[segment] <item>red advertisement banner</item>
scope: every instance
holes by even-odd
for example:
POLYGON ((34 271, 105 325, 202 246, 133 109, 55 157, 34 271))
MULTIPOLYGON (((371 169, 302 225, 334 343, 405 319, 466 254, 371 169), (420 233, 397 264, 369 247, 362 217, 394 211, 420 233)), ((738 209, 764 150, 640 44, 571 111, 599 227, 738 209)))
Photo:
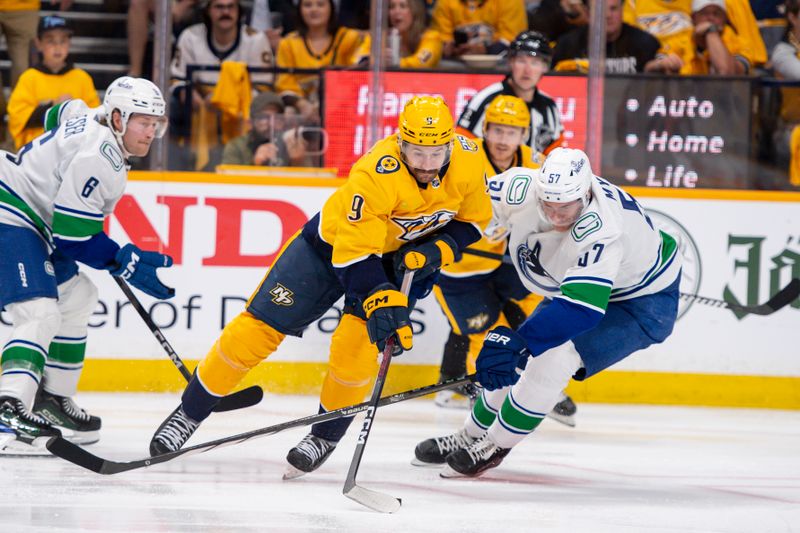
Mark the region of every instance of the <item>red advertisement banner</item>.
MULTIPOLYGON (((346 176, 352 164, 367 151, 369 73, 365 71, 331 71, 325 71, 324 123, 329 142, 325 158, 325 166, 338 168, 338 176, 346 176)), ((453 73, 388 72, 384 74, 383 127, 381 137, 396 131, 399 112, 409 99, 418 94, 431 94, 443 96, 456 120, 473 95, 481 89, 502 79, 503 75, 493 74, 453 73)), ((586 138, 587 83, 584 77, 549 76, 542 79, 539 87, 556 101, 561 114, 561 120, 565 128, 565 145, 583 149, 586 138)))

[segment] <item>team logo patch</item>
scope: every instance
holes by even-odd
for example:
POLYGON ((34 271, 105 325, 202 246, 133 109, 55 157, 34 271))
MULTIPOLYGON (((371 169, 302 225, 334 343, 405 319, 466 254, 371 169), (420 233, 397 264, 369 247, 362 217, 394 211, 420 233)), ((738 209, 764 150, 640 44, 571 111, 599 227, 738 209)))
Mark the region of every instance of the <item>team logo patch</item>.
POLYGON ((518 247, 516 253, 516 257, 518 272, 522 273, 526 279, 538 287, 549 292, 555 292, 559 291, 559 283, 549 274, 540 261, 539 257, 541 250, 541 244, 537 241, 533 248, 529 248, 523 244, 518 247), (542 278, 546 278, 554 282, 555 286, 546 285, 542 283, 542 278))
POLYGON ((507 201, 509 205, 517 205, 522 204, 527 196, 527 193, 531 183, 531 178, 527 175, 516 175, 511 181, 507 189, 507 201))
POLYGON ((44 264, 44 269, 47 275, 55 276, 55 272, 53 264, 49 261, 45 261, 44 264))
POLYGON ((272 302, 278 305, 285 306, 289 306, 293 305, 294 301, 292 297, 293 296, 293 292, 279 283, 277 283, 275 287, 271 290, 269 294, 273 295, 272 302))
POLYGON ((117 148, 113 146, 108 142, 104 142, 100 148, 100 152, 109 162, 114 170, 118 171, 122 169, 124 165, 124 159, 122 155, 117 148))
POLYGON ((399 240, 406 241, 412 241, 441 227, 454 218, 456 212, 445 210, 441 210, 431 214, 424 214, 414 218, 407 218, 393 217, 392 221, 396 224, 403 230, 403 234, 398 237, 399 240))
POLYGON ((466 321, 469 330, 478 332, 485 329, 489 319, 489 315, 486 313, 480 313, 472 317, 467 318, 466 321))
POLYGON ((593 212, 585 214, 574 223, 571 232, 573 239, 577 242, 581 241, 591 234, 599 230, 603 226, 602 221, 597 213, 593 212))
POLYGON ((377 173, 382 174, 387 174, 395 172, 399 169, 400 166, 398 161, 395 157, 386 155, 382 157, 378 162, 375 169, 377 173))
POLYGON ((456 135, 457 138, 461 146, 465 151, 476 152, 478 151, 478 147, 476 143, 470 139, 460 135, 456 135))

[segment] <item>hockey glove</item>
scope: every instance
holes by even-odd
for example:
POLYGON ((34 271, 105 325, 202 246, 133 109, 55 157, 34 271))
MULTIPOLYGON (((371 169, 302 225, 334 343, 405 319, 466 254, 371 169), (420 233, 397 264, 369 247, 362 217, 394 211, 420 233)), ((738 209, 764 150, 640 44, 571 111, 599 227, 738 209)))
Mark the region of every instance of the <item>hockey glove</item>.
POLYGON ((117 252, 115 259, 116 263, 110 269, 110 273, 114 276, 118 276, 125 280, 133 286, 145 293, 157 299, 169 299, 175 295, 175 290, 163 284, 157 277, 157 268, 172 266, 173 261, 170 256, 156 252, 143 251, 132 244, 127 244, 117 252))
POLYGON ((378 350, 383 352, 388 339, 394 337, 395 341, 392 355, 398 355, 404 351, 412 349, 412 331, 409 313, 407 296, 396 290, 394 285, 386 283, 377 287, 363 302, 363 308, 367 318, 367 331, 371 342, 377 345, 378 350))
POLYGON ((423 243, 410 243, 401 248, 395 255, 394 263, 395 271, 401 276, 407 270, 415 270, 415 281, 419 282, 438 273, 441 268, 460 260, 461 255, 457 245, 453 238, 446 234, 441 234, 423 243))
POLYGON ((494 390, 515 384, 519 379, 522 369, 524 369, 530 354, 523 337, 508 327, 500 326, 490 331, 486 336, 476 362, 476 376, 479 383, 488 390, 494 390))

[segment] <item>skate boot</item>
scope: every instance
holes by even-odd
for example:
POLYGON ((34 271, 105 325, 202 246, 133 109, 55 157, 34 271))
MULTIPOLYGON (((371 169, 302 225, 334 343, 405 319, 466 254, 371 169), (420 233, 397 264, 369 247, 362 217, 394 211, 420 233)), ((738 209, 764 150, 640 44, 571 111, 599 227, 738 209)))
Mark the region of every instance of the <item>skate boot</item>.
POLYGON ((180 404, 159 427, 151 440, 149 448, 151 456, 161 455, 167 453, 176 451, 182 448, 198 427, 200 423, 189 417, 183 410, 180 404))
POLYGON ((570 427, 575 427, 575 415, 577 411, 576 405, 572 399, 565 394, 562 394, 562 399, 556 404, 547 417, 557 421, 570 427))
POLYGON ((412 461, 412 465, 416 466, 431 467, 438 467, 444 465, 447 456, 456 450, 470 446, 476 439, 468 435, 464 428, 453 434, 441 437, 428 439, 421 442, 415 447, 415 457, 412 461))
POLYGON ((328 458, 334 450, 338 442, 336 442, 317 437, 310 433, 301 440, 299 444, 290 450, 286 458, 289 464, 283 478, 285 480, 293 479, 315 470, 321 466, 328 458))
POLYGON ((50 455, 49 451, 43 445, 52 437, 61 435, 60 431, 54 427, 46 420, 29 411, 21 400, 10 397, 1 397, 0 402, 0 454, 7 455, 50 455))
POLYGON ((486 432, 482 437, 476 440, 466 448, 459 449, 448 455, 446 459, 447 465, 439 475, 444 478, 457 477, 476 477, 486 471, 499 465, 511 449, 498 447, 489 437, 486 432))
POLYGON ((72 398, 52 394, 40 388, 34 404, 34 413, 45 419, 53 426, 59 429, 65 439, 75 444, 89 444, 96 443, 99 439, 99 431, 101 427, 101 418, 89 415, 86 411, 75 404, 72 398))

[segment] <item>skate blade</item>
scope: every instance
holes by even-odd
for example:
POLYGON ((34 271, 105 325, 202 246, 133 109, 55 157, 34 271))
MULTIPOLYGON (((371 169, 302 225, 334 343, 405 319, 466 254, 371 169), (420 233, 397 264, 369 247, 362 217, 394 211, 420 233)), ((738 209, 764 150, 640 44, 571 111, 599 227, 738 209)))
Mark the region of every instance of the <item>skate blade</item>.
POLYGON ((411 465, 419 467, 428 468, 439 468, 443 467, 446 463, 432 463, 423 461, 415 457, 415 458, 411 460, 411 465))
POLYGON ((575 415, 562 415, 551 411, 546 417, 565 425, 569 427, 576 427, 575 415))
POLYGON ((469 477, 454 470, 449 465, 445 465, 439 474, 441 478, 447 478, 445 479, 456 478, 464 478, 469 477))
POLYGON ((61 431, 63 438, 71 443, 78 445, 88 445, 96 443, 99 441, 99 431, 80 432, 59 426, 53 426, 61 431))
POLYGON ((39 437, 35 439, 31 445, 17 440, 13 434, 7 436, 0 436, 0 455, 11 457, 29 457, 33 456, 46 457, 54 457, 45 446, 46 442, 52 437, 39 437))
POLYGON ((296 479, 308 473, 298 469, 291 465, 287 465, 287 467, 283 475, 282 479, 286 481, 289 480, 296 479))

